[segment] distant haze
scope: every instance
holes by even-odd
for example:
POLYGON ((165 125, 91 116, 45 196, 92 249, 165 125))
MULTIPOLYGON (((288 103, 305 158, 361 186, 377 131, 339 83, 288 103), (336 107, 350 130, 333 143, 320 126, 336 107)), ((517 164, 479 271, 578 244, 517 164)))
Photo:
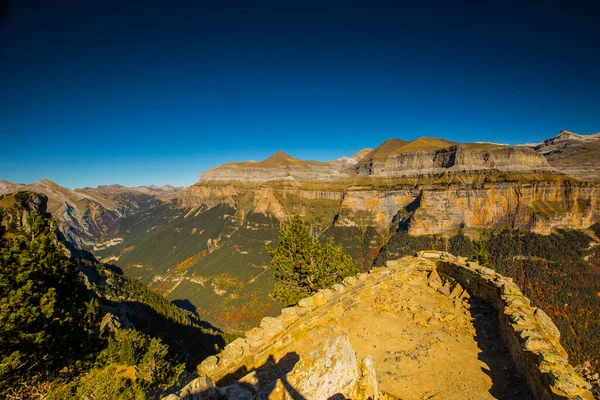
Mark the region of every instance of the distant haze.
POLYGON ((47 178, 70 188, 117 183, 129 186, 170 184, 182 187, 196 182, 202 171, 229 161, 261 160, 280 150, 300 159, 327 160, 350 155, 365 147, 374 148, 390 137, 411 140, 425 135, 460 142, 537 143, 565 129, 584 134, 600 131, 600 46, 599 3, 595 2, 466 2, 432 1, 424 3, 391 1, 293 2, 103 1, 56 0, 51 2, 17 0, 0 10, 0 179, 25 183, 47 178))

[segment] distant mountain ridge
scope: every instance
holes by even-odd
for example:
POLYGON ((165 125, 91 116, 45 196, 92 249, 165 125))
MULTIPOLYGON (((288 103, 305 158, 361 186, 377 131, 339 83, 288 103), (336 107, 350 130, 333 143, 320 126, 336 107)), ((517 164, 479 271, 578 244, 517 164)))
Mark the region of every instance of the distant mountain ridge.
POLYGON ((538 152, 544 156, 552 167, 578 179, 586 181, 600 181, 600 133, 588 135, 582 135, 563 130, 556 136, 545 141, 540 144, 532 147, 538 152))
MULTIPOLYGON (((513 146, 488 142, 460 143, 439 138, 422 137, 411 141, 393 138, 387 140, 373 150, 362 150, 352 157, 345 157, 327 162, 299 160, 281 151, 262 161, 252 161, 227 163, 203 172, 198 182, 223 182, 260 183, 282 181, 302 184, 308 182, 345 182, 350 185, 360 176, 390 179, 409 178, 435 178, 449 174, 455 175, 490 174, 539 174, 559 176, 570 175, 577 179, 585 179, 581 174, 570 174, 572 169, 563 170, 563 164, 549 162, 543 149, 533 146, 517 145, 513 146)), ((557 141, 576 140, 588 143, 597 143, 597 135, 579 135, 564 131, 554 138, 544 142, 548 145, 557 141)), ((357 184, 366 183, 359 180, 357 184)))
POLYGON ((128 275, 135 277, 172 300, 187 299, 205 319, 226 330, 252 326, 258 316, 250 309, 271 312, 277 308, 268 297, 272 284, 267 244, 276 242, 279 225, 294 215, 301 215, 319 238, 334 236, 363 268, 368 269, 376 259, 380 260, 393 241, 413 240, 424 243, 433 235, 451 238, 459 231, 476 238, 483 232, 504 227, 547 235, 559 229, 586 229, 600 220, 600 184, 581 180, 567 174, 549 163, 544 154, 528 146, 514 146, 492 143, 460 143, 434 138, 422 138, 412 141, 391 138, 374 149, 364 149, 352 156, 324 162, 312 162, 297 159, 287 153, 279 152, 263 161, 229 163, 203 172, 197 183, 185 189, 175 202, 120 219, 102 238, 104 245, 95 252, 106 261, 118 263, 128 275))
POLYGON ((0 181, 0 196, 23 192, 31 192, 45 194, 48 198, 48 210, 56 220, 59 228, 67 240, 74 245, 82 249, 91 250, 99 237, 120 218, 132 215, 138 212, 149 210, 165 201, 171 200, 179 195, 183 189, 169 186, 163 188, 142 186, 130 188, 119 185, 99 186, 95 188, 86 188, 72 190, 61 186, 47 179, 29 184, 16 184, 5 181, 0 181))

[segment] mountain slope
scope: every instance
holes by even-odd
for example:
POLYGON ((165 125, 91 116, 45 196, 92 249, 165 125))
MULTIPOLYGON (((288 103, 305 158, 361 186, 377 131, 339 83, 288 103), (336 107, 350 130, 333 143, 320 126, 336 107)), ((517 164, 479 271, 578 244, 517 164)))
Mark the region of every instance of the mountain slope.
POLYGON ((47 210, 48 198, 42 195, 24 192, 0 198, 0 302, 3 306, 0 315, 0 357, 2 364, 0 371, 0 394, 9 398, 29 398, 35 391, 42 393, 48 390, 48 380, 55 380, 63 392, 53 398, 96 397, 82 389, 90 375, 107 372, 106 368, 113 366, 113 372, 87 389, 97 392, 110 382, 120 381, 123 386, 122 390, 134 390, 143 393, 163 387, 180 372, 179 362, 187 363, 190 368, 225 344, 222 335, 189 313, 182 310, 159 295, 150 291, 143 285, 122 275, 117 267, 101 264, 88 253, 74 248, 63 240, 47 210), (114 367, 137 368, 140 373, 130 381, 124 380, 114 367), (129 359, 125 345, 136 349, 129 359), (147 370, 147 362, 155 363, 154 372, 147 370), (63 393, 77 389, 77 395, 63 393), (60 382, 67 382, 67 387, 60 386, 60 382))
POLYGON ((49 180, 45 179, 28 185, 16 184, 5 181, 0 181, 0 196, 26 191, 44 194, 48 197, 48 210, 54 217, 60 230, 68 241, 80 248, 90 250, 101 235, 105 231, 120 218, 153 208, 166 200, 176 197, 183 189, 170 187, 161 188, 153 187, 144 187, 128 188, 118 185, 71 190, 63 187, 49 180))

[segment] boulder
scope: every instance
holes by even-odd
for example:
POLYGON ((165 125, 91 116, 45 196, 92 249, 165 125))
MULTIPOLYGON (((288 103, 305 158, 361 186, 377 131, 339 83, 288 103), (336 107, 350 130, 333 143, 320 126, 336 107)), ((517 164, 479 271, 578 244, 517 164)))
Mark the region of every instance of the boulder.
POLYGON ((280 400, 301 398, 312 399, 328 399, 334 396, 344 396, 344 398, 353 398, 357 383, 359 379, 359 369, 355 353, 346 335, 342 334, 324 341, 320 344, 307 355, 302 357, 291 372, 263 388, 259 394, 258 399, 280 400))

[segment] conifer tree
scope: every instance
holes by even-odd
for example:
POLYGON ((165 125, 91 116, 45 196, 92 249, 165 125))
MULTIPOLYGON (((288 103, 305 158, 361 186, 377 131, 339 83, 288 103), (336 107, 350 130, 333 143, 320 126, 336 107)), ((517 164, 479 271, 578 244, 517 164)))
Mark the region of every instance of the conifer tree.
POLYGON ((344 277, 357 274, 358 270, 352 258, 345 253, 340 245, 335 245, 333 238, 329 238, 324 245, 320 245, 311 235, 309 229, 304 223, 301 217, 295 216, 279 231, 279 241, 276 248, 266 247, 271 257, 271 264, 275 270, 275 288, 271 295, 273 299, 286 306, 295 304, 298 300, 315 292, 320 289, 328 287, 337 282, 341 281, 344 277))

